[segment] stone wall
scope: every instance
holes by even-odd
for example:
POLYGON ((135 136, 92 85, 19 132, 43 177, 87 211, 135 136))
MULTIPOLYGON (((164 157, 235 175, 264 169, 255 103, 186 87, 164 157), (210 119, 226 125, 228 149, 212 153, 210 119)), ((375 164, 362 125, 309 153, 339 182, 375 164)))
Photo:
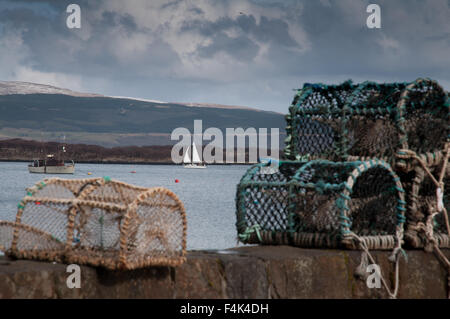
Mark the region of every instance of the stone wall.
MULTIPOLYGON (((353 251, 306 249, 282 246, 272 246, 258 247, 254 246, 218 251, 191 251, 185 264, 177 268, 160 267, 143 269, 134 271, 114 272, 85 266, 81 266, 81 289, 69 289, 66 285, 66 279, 70 274, 66 272, 66 265, 24 260, 11 260, 0 256, 0 298, 387 298, 384 289, 368 289, 365 282, 355 277, 354 272, 360 261, 361 252, 353 251)), ((401 260, 399 298, 445 298, 447 294, 447 272, 434 255, 419 250, 407 252, 409 261, 401 260)), ((394 268, 387 259, 389 252, 375 251, 374 255, 388 281, 392 281, 394 268)), ((445 251, 446 256, 450 256, 450 251, 445 251)))

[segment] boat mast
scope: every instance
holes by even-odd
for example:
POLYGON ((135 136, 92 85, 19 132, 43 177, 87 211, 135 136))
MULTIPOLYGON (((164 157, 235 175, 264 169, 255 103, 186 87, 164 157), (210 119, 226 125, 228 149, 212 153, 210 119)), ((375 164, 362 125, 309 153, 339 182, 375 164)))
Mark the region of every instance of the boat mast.
POLYGON ((65 149, 66 145, 66 142, 65 144, 66 138, 65 133, 63 136, 62 154, 61 158, 60 158, 63 162, 64 164, 65 157, 66 147, 65 149))

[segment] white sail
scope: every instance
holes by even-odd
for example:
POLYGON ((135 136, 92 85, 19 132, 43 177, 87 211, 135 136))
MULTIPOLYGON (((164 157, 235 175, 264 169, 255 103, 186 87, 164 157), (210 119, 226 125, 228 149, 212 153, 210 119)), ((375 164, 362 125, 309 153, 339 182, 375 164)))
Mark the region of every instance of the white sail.
POLYGON ((193 155, 192 153, 193 158, 192 162, 195 163, 201 163, 201 162, 197 149, 195 145, 195 143, 192 144, 192 149, 193 155))
POLYGON ((207 167, 206 166, 200 159, 200 158, 199 154, 195 145, 193 142, 192 147, 188 147, 188 148, 184 156, 183 162, 185 163, 184 167, 187 168, 203 169, 207 167), (190 148, 192 153, 191 155, 189 152, 190 148), (191 158, 192 156, 192 160, 191 162, 191 158))
POLYGON ((190 157, 189 154, 190 147, 188 147, 184 156, 183 163, 188 164, 186 163, 191 163, 190 157))

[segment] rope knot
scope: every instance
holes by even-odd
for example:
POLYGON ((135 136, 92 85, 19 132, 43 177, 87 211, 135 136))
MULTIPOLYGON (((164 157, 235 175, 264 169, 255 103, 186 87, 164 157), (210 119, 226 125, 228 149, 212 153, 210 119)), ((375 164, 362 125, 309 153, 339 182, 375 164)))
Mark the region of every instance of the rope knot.
POLYGON ((405 261, 408 261, 408 257, 405 251, 401 247, 397 247, 393 250, 392 254, 388 258, 390 262, 394 263, 398 261, 401 256, 403 256, 405 259, 405 261))

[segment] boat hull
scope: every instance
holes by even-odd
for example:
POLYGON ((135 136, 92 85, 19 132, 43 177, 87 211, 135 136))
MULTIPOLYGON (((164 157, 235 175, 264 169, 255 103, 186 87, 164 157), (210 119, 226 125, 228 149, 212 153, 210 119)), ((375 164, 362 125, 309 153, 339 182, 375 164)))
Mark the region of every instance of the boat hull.
POLYGON ((198 165, 192 164, 188 164, 183 166, 185 167, 184 168, 200 169, 205 169, 206 167, 206 165, 198 165))
POLYGON ((42 166, 38 167, 28 166, 28 169, 30 173, 44 174, 74 174, 75 169, 75 165, 67 165, 63 166, 42 166))

